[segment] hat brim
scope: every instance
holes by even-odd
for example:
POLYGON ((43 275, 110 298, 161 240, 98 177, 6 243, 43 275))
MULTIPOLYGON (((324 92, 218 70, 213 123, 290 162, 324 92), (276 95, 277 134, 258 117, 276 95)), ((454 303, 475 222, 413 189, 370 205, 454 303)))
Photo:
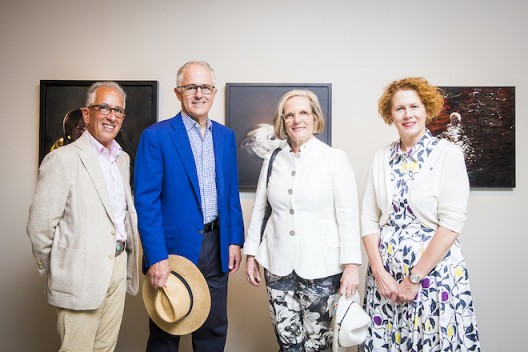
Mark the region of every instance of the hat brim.
POLYGON ((364 334, 366 334, 366 328, 371 318, 361 309, 359 293, 356 291, 352 296, 348 297, 345 295, 340 295, 333 323, 333 335, 332 352, 345 352, 347 347, 349 347, 360 344, 364 342, 364 334), (339 323, 346 313, 348 319, 344 321, 345 324, 349 324, 353 321, 352 325, 361 329, 362 333, 352 338, 346 334, 346 330, 352 326, 339 327, 339 323), (345 346, 339 346, 339 334, 341 333, 340 328, 345 330, 343 338, 345 346))
POLYGON ((160 318, 156 311, 154 302, 155 302, 156 289, 154 289, 146 276, 143 281, 142 290, 143 299, 145 307, 152 321, 160 328, 166 332, 173 335, 186 335, 196 330, 203 325, 209 314, 211 305, 211 301, 209 289, 206 281, 199 269, 190 261, 182 256, 174 255, 169 255, 168 259, 170 270, 175 272, 184 277, 191 289, 193 297, 193 305, 189 314, 183 318, 173 323, 169 323, 160 318))

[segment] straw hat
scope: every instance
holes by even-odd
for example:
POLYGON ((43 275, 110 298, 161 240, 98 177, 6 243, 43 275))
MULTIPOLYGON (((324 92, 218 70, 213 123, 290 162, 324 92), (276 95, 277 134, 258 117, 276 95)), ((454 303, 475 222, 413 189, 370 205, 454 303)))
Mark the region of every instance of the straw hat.
POLYGON ((359 293, 356 291, 353 295, 347 298, 346 295, 342 295, 339 300, 334 315, 333 329, 334 333, 333 338, 333 352, 342 352, 346 351, 346 347, 354 346, 362 343, 365 341, 367 333, 367 327, 371 320, 367 313, 362 308, 359 303, 360 301, 359 293))
POLYGON ((168 333, 175 335, 183 335, 188 334, 198 329, 205 321, 209 314, 211 303, 210 295, 207 283, 199 269, 190 261, 182 256, 174 255, 169 255, 168 261, 171 272, 167 281, 166 287, 158 289, 154 289, 146 277, 143 281, 142 291, 144 304, 150 317, 157 326, 168 333))

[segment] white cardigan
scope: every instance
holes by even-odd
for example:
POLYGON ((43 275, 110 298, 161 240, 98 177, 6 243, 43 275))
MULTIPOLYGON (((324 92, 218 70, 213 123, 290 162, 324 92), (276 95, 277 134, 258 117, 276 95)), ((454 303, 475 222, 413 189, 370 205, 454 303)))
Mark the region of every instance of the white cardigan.
POLYGON ((255 255, 258 262, 272 273, 281 276, 289 275, 293 270, 302 278, 311 279, 327 277, 344 271, 342 264, 352 263, 361 264, 361 252, 359 230, 359 216, 355 175, 346 155, 343 151, 332 148, 313 137, 309 142, 302 146, 300 154, 292 152, 288 144, 278 153, 274 162, 268 188, 266 190, 266 179, 269 157, 264 160, 260 175, 253 209, 244 248, 245 255, 255 255), (264 214, 267 195, 273 209, 260 244, 260 230, 264 214))
MULTIPOLYGON (((431 229, 435 230, 441 226, 457 233, 461 232, 466 216, 469 193, 469 181, 463 155, 461 149, 452 143, 441 139, 436 147, 424 164, 409 189, 408 199, 411 209, 418 219, 431 229)), ((392 201, 393 189, 390 177, 391 172, 389 164, 390 145, 378 150, 374 155, 368 177, 362 206, 361 225, 361 235, 379 234, 380 227, 388 222, 392 201)))

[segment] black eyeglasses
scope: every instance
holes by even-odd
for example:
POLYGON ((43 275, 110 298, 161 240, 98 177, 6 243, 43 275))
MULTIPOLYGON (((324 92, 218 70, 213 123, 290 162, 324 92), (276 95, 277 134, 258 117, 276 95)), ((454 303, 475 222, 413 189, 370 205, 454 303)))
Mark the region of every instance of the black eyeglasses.
POLYGON ((215 87, 211 85, 201 85, 189 84, 191 85, 179 86, 176 88, 183 88, 184 94, 187 95, 194 95, 197 91, 199 87, 200 89, 202 94, 207 95, 214 93, 215 87))
POLYGON ((124 118, 126 114, 125 110, 121 108, 113 108, 106 104, 99 104, 95 105, 92 105, 87 108, 94 109, 98 111, 103 115, 108 115, 113 111, 116 118, 124 118))

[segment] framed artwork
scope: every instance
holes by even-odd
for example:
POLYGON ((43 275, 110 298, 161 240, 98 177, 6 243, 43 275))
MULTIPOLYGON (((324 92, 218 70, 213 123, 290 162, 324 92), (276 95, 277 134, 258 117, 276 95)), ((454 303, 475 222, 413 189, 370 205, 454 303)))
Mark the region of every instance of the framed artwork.
MULTIPOLYGON (((40 129, 39 152, 39 164, 55 144, 62 138, 67 138, 64 128, 67 127, 67 120, 73 115, 68 113, 77 109, 85 106, 87 89, 98 80, 40 80, 40 129)), ((127 95, 126 104, 126 117, 116 140, 130 156, 132 169, 134 164, 135 155, 141 132, 147 127, 157 121, 158 107, 158 81, 116 81, 125 91, 127 95)))
POLYGON ((273 127, 273 117, 281 96, 288 91, 295 89, 307 89, 311 91, 318 97, 325 119, 325 130, 316 137, 331 146, 331 84, 264 84, 242 83, 226 83, 226 124, 235 132, 237 143, 237 152, 239 175, 239 189, 246 191, 255 191, 263 160, 266 155, 285 142, 276 138, 273 127))
POLYGON ((430 122, 427 126, 433 135, 450 140, 463 149, 471 187, 476 188, 515 188, 515 87, 440 87, 444 93, 445 97, 444 107, 438 118, 430 122))

